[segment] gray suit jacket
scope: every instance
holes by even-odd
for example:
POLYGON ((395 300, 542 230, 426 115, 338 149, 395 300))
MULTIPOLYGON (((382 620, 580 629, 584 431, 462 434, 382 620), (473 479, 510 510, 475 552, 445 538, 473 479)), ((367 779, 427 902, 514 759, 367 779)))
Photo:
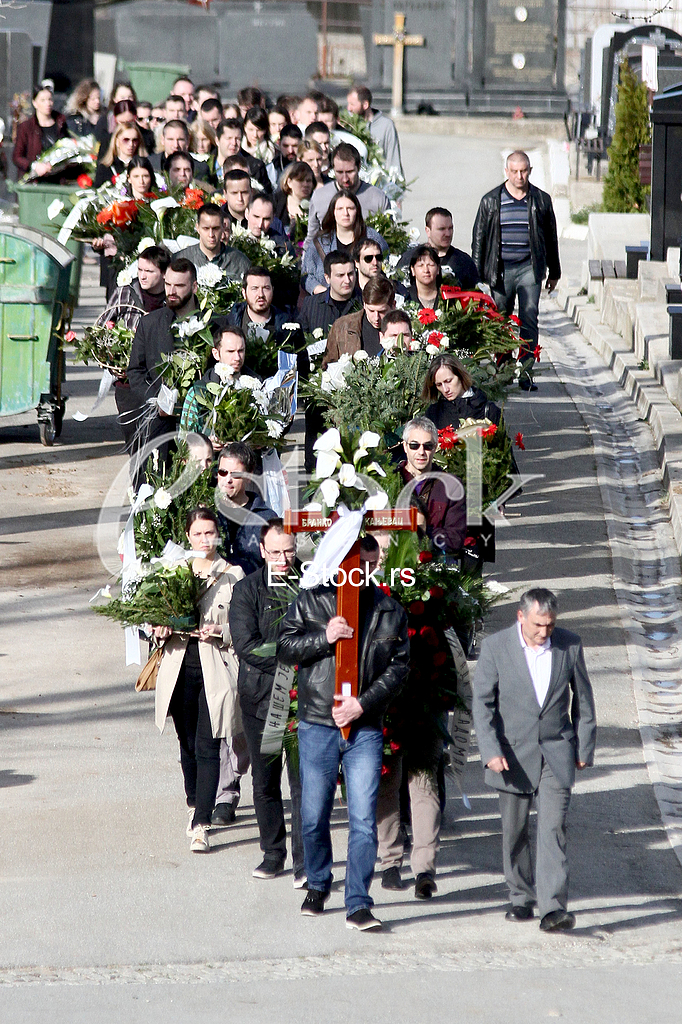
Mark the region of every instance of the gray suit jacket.
POLYGON ((506 757, 510 771, 497 774, 486 768, 485 782, 495 789, 519 793, 533 793, 538 787, 544 758, 561 787, 570 788, 574 784, 576 760, 592 765, 596 738, 596 720, 592 690, 586 667, 580 637, 557 626, 552 635, 552 665, 549 689, 543 705, 539 706, 515 624, 483 641, 473 683, 473 717, 483 765, 496 757, 506 757))

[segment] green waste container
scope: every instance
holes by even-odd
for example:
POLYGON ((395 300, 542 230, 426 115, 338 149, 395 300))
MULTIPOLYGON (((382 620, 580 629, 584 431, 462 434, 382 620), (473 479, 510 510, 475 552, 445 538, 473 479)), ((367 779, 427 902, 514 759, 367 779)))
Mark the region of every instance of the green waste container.
MULTIPOLYGON (((73 206, 69 199, 80 187, 75 183, 64 185, 42 184, 38 183, 14 184, 18 202, 20 223, 57 238, 66 217, 71 211, 73 206), (56 198, 64 204, 63 210, 52 220, 48 217, 48 209, 56 198)), ((71 267, 71 275, 69 291, 69 301, 74 308, 78 304, 78 300, 82 265, 83 244, 70 238, 66 247, 76 258, 71 267)))
POLYGON ((61 390, 64 375, 63 330, 64 314, 69 302, 69 287, 74 255, 49 235, 21 225, 0 225, 0 417, 18 414, 37 409, 42 444, 51 445, 61 431, 66 399, 61 390))
POLYGON ((124 69, 138 98, 156 104, 163 102, 171 92, 171 88, 177 78, 190 74, 190 67, 186 65, 156 64, 137 62, 124 62, 124 69))

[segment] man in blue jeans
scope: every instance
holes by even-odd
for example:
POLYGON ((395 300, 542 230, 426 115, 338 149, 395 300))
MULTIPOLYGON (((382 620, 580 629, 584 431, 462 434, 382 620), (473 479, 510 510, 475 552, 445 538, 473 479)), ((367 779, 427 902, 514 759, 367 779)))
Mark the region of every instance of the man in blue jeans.
POLYGON ((330 893, 333 863, 330 822, 340 763, 346 786, 349 820, 349 832, 345 889, 346 927, 365 931, 382 927, 371 911, 373 901, 369 894, 377 852, 376 808, 383 753, 382 715, 405 681, 409 665, 409 645, 406 614, 402 607, 378 588, 370 579, 379 562, 379 546, 370 535, 361 540, 362 585, 360 591, 359 646, 358 656, 359 676, 358 697, 335 697, 335 646, 338 640, 354 636, 346 620, 336 615, 336 587, 329 585, 301 591, 286 613, 278 640, 277 655, 283 663, 298 665, 299 760, 302 785, 301 818, 308 892, 301 908, 302 915, 316 916, 322 913, 330 893), (352 726, 347 742, 339 729, 352 726))
POLYGON ((516 151, 508 155, 505 167, 507 180, 481 199, 473 230, 472 257, 477 266, 481 280, 490 285, 495 302, 500 310, 511 314, 518 297, 521 343, 518 356, 522 369, 519 385, 525 391, 538 391, 531 374, 538 343, 538 310, 540 294, 547 274, 546 290, 553 291, 561 275, 556 223, 551 196, 530 183, 531 165, 526 152, 516 151))

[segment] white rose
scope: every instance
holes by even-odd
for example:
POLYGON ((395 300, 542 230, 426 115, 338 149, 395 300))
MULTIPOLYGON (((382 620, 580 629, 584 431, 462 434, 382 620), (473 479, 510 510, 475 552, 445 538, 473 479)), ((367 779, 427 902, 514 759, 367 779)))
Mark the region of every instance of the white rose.
POLYGON ((397 347, 397 337, 389 337, 385 338, 380 335, 380 343, 383 349, 387 352, 391 351, 397 347))
POLYGON ((168 508, 172 502, 172 498, 169 492, 163 488, 158 488, 154 495, 154 502, 158 508, 164 510, 168 508))
POLYGON ((217 286, 224 276, 224 272, 217 266, 209 263, 197 270, 197 283, 202 287, 212 288, 217 286))
POLYGON ((435 316, 437 320, 440 320, 442 316, 442 312, 439 308, 438 310, 435 310, 435 316))
POLYGON ((440 345, 441 349, 449 349, 449 340, 446 338, 442 339, 441 340, 440 345))
POLYGON ((361 349, 353 353, 353 360, 356 364, 369 358, 367 352, 361 349))
POLYGON ((406 300, 404 295, 400 294, 396 294, 394 299, 395 303, 395 309, 403 309, 406 300))
POLYGON ((439 351, 439 348, 431 344, 426 344, 426 352, 430 355, 437 355, 439 351))

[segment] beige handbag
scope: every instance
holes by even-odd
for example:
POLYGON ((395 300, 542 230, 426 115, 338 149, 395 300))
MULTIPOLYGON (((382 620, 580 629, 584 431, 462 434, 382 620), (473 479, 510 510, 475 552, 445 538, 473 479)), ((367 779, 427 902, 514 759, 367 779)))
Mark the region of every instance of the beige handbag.
POLYGON ((158 647, 153 652, 144 666, 136 681, 135 688, 137 692, 144 691, 155 690, 157 677, 161 660, 163 656, 163 647, 158 647))

